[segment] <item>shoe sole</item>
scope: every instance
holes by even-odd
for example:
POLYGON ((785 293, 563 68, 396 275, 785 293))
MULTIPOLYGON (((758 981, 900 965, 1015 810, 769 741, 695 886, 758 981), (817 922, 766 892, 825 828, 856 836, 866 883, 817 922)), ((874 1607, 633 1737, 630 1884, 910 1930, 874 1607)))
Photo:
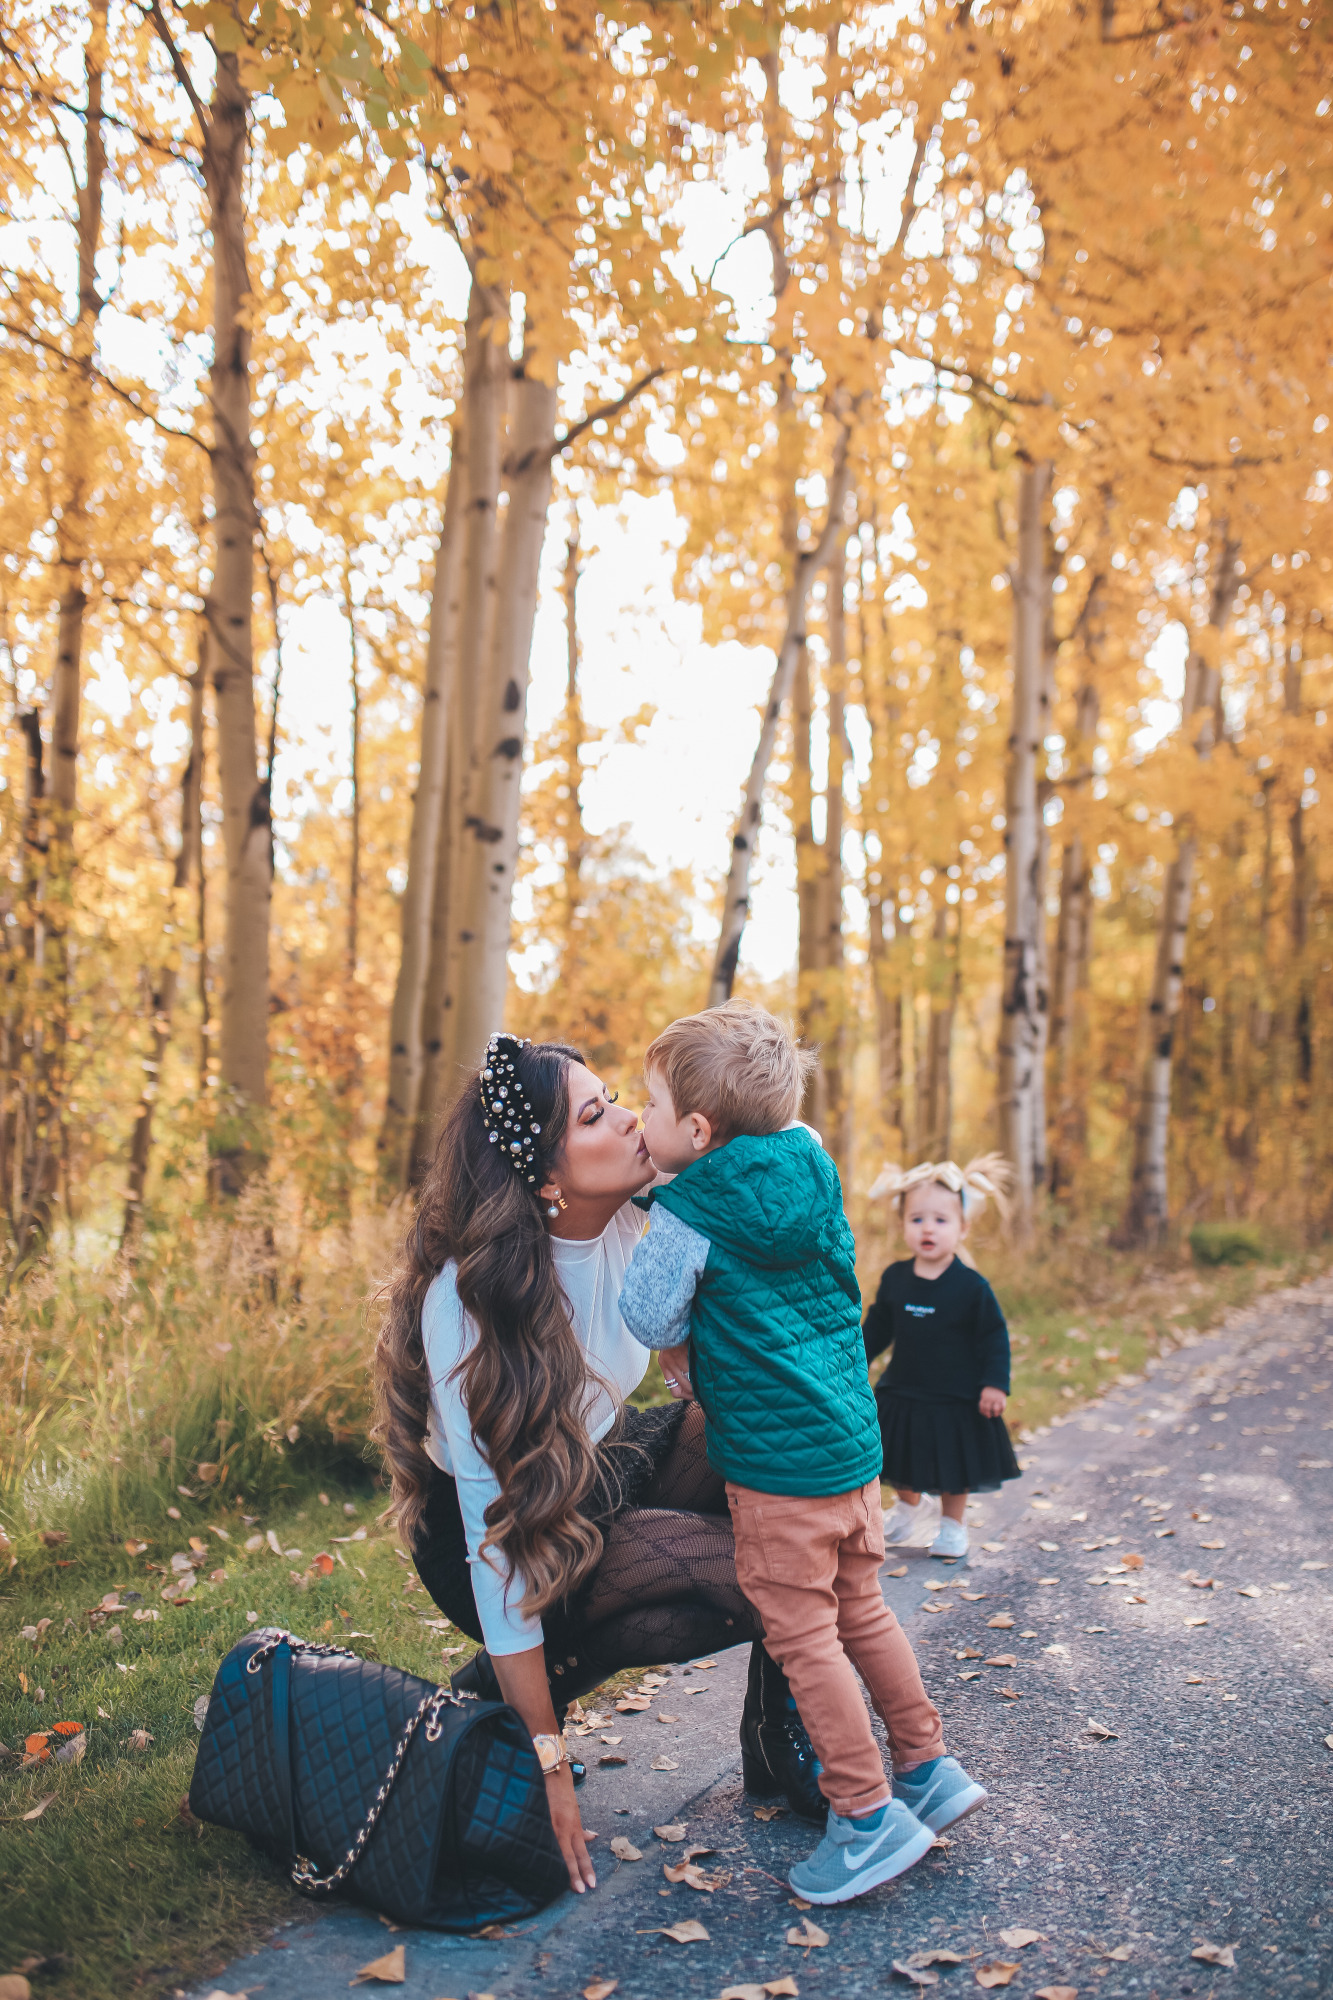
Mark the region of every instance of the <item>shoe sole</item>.
POLYGON ((846 1885, 831 1891, 819 1891, 799 1886, 790 1875, 788 1884, 803 1901, 822 1906, 839 1904, 858 1897, 904 1873, 929 1851, 934 1841, 934 1833, 924 1824, 921 1834, 896 1849, 881 1861, 850 1877, 846 1885))
POLYGON ((973 1783, 968 1789, 943 1802, 932 1813, 916 1815, 924 1826, 935 1833, 939 1833, 972 1813, 988 1800, 989 1795, 983 1786, 973 1783))

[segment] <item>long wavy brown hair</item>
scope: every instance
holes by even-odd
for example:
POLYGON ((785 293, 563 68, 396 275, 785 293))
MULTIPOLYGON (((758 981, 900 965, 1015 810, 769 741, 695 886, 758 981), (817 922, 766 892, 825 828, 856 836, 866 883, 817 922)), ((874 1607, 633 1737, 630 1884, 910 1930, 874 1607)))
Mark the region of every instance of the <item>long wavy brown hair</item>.
MULTIPOLYGON (((421 1334, 425 1293, 446 1262, 456 1259, 458 1296, 477 1328, 477 1340, 457 1372, 474 1434, 499 1483, 500 1495, 487 1507, 485 1548, 494 1548, 526 1586, 524 1610, 535 1616, 574 1591, 596 1565, 603 1548, 601 1532, 580 1511, 594 1482, 597 1461, 582 1417, 590 1379, 585 1353, 571 1322, 536 1191, 510 1167, 483 1122, 478 1072, 473 1072, 447 1116, 418 1198, 416 1216, 389 1287, 375 1353, 376 1419, 373 1434, 382 1448, 392 1479, 392 1513, 409 1548, 420 1527, 433 1468, 425 1450, 430 1384, 421 1334)), ((568 1124, 568 1074, 580 1051, 548 1042, 513 1050, 519 1078, 542 1132, 536 1186, 558 1178, 556 1167, 568 1124)))

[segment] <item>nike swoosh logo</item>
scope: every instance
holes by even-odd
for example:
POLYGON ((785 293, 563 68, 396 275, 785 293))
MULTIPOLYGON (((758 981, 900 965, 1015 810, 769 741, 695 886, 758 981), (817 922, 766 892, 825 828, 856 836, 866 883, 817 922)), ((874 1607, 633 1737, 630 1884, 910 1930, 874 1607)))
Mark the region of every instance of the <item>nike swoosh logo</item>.
POLYGON ((854 1872, 873 1859, 880 1853, 883 1844, 882 1840, 877 1840, 872 1847, 865 1851, 859 1856, 853 1856, 850 1852, 844 1853, 844 1865, 848 1872, 854 1872))

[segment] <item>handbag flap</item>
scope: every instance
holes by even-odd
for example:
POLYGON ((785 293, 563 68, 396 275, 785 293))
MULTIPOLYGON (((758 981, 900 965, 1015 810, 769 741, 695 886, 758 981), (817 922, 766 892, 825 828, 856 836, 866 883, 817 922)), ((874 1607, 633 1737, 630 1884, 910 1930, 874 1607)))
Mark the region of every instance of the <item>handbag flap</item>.
MULTIPOLYGON (((379 1791, 404 1728, 433 1685, 398 1670, 353 1657, 299 1652, 293 1661, 291 1693, 292 1776, 298 1851, 324 1873, 341 1864, 379 1791)), ((389 1913, 418 1918, 428 1903, 436 1862, 447 1774, 449 1737, 432 1746, 419 1727, 377 1823, 347 1885, 347 1891, 389 1913)))

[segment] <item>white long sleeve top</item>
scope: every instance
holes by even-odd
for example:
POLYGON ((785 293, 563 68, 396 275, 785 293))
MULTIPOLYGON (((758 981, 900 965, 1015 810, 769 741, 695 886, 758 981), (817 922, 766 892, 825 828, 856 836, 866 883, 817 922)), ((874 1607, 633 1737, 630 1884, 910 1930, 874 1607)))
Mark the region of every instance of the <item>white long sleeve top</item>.
MULTIPOLYGON (((478 1612, 488 1652, 497 1657, 529 1650, 542 1643, 542 1624, 518 1609, 523 1593, 521 1580, 515 1583, 496 1550, 481 1554, 487 1506, 499 1495, 498 1483, 472 1431, 457 1370, 477 1340, 476 1326, 459 1301, 454 1261, 445 1265, 428 1290, 422 1312, 423 1343, 431 1387, 426 1451, 436 1465, 456 1479, 478 1612)), ((570 1306, 572 1324, 585 1349, 593 1379, 583 1415, 591 1442, 597 1443, 612 1427, 619 1405, 644 1378, 651 1355, 627 1330, 619 1312, 619 1297, 628 1264, 645 1226, 645 1215, 626 1202, 599 1237, 581 1242, 551 1238, 557 1273, 570 1306)))

